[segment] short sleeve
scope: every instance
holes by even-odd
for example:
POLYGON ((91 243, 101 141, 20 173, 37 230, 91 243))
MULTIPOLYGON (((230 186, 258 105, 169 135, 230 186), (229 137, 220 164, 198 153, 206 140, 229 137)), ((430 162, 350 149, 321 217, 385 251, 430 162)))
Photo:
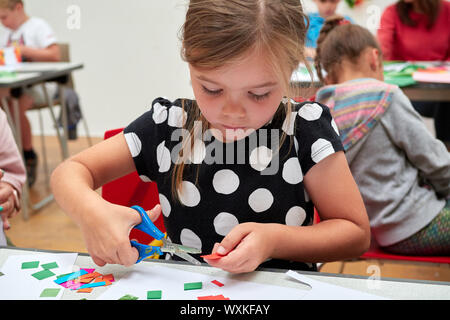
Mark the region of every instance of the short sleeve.
POLYGON ((55 34, 53 30, 47 22, 43 20, 41 20, 39 24, 39 26, 35 31, 36 43, 38 44, 39 48, 45 48, 49 47, 49 46, 57 43, 57 39, 55 34))
MULTIPOLYGON (((169 172, 173 165, 172 157, 171 153, 174 146, 178 141, 173 136, 174 131, 178 129, 181 131, 186 119, 186 113, 182 107, 180 99, 173 102, 163 98, 158 98, 153 101, 151 108, 137 119, 127 126, 124 130, 124 134, 130 153, 133 158, 137 172, 143 181, 147 182, 152 181, 156 181, 160 175, 169 172)), ((181 132, 176 138, 182 137, 181 132)))
POLYGON ((301 167, 304 175, 315 165, 330 155, 344 150, 342 143, 339 136, 339 132, 337 126, 332 117, 328 107, 319 103, 313 102, 310 102, 301 104, 295 108, 296 112, 295 127, 295 137, 298 150, 298 155, 301 167))

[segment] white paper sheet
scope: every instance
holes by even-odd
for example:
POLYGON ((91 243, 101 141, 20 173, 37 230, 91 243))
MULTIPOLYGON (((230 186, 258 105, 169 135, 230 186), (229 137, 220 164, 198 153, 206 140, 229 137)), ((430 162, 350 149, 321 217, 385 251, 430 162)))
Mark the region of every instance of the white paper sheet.
POLYGON ((309 291, 300 289, 236 280, 231 277, 219 277, 184 271, 178 269, 165 267, 155 266, 150 267, 140 264, 133 266, 132 270, 122 278, 109 287, 98 299, 103 300, 117 300, 127 294, 137 297, 141 300, 147 300, 147 291, 156 290, 162 290, 162 300, 196 300, 199 296, 222 295, 233 300, 297 300, 301 299, 309 291), (190 282, 202 282, 203 288, 199 290, 194 290, 184 291, 184 284, 190 282), (224 284, 224 287, 219 287, 210 281, 216 280, 224 284))
POLYGON ((386 300, 386 298, 356 290, 351 289, 331 284, 326 283, 322 281, 315 280, 291 270, 286 273, 286 275, 297 280, 304 284, 308 284, 311 288, 303 298, 305 300, 386 300))
POLYGON ((56 275, 64 274, 69 273, 74 271, 74 264, 78 254, 76 253, 60 253, 56 254, 48 253, 33 253, 35 254, 17 255, 8 257, 1 269, 5 276, 0 276, 0 300, 23 300, 46 299, 60 299, 65 288, 55 283, 56 275), (53 262, 56 262, 59 267, 51 270, 55 275, 46 279, 39 280, 31 275, 44 269, 40 265, 53 262), (61 289, 56 298, 40 298, 40 295, 45 288, 56 288, 61 289), (22 269, 22 262, 39 261, 40 263, 37 268, 29 269, 22 269))

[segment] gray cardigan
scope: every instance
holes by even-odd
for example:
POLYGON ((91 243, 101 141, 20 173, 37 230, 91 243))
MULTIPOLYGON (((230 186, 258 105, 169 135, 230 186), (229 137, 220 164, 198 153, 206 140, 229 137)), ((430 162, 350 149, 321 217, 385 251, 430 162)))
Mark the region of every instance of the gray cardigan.
POLYGON ((372 130, 345 152, 351 171, 360 190, 368 213, 373 236, 380 246, 388 246, 403 240, 416 233, 432 221, 445 206, 445 199, 450 193, 450 154, 442 142, 434 138, 426 127, 421 117, 413 108, 409 100, 400 89, 396 88, 393 93, 391 105, 386 110, 372 130), (423 187, 420 181, 426 181, 429 187, 423 187))

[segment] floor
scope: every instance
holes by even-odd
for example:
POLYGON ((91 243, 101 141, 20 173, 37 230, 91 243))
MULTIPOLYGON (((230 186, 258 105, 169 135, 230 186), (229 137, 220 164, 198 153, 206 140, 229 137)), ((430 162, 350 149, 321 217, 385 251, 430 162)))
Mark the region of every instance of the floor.
MULTIPOLYGON (((31 213, 28 220, 24 220, 20 213, 15 217, 11 219, 12 228, 6 233, 13 244, 18 247, 48 250, 57 250, 75 252, 87 252, 82 235, 76 224, 61 210, 55 202, 52 202, 37 212, 31 213)), ((418 263, 414 264, 401 262, 382 262, 374 261, 364 261, 346 262, 341 273, 374 277, 379 277, 443 281, 450 281, 450 265, 445 265, 418 263)), ((40 163, 37 181, 31 191, 31 199, 33 203, 38 201, 50 193, 49 189, 46 184, 42 163, 40 163)), ((61 160, 60 149, 56 138, 50 136, 45 139, 49 156, 49 163, 50 171, 54 169, 61 160)), ((86 138, 80 138, 69 142, 69 149, 71 156, 89 146, 86 138)), ((325 263, 321 268, 321 272, 337 273, 341 272, 342 262, 325 263)), ((40 137, 34 137, 33 142, 37 150, 40 151, 40 137)), ((101 138, 93 138, 93 144, 100 142, 101 138)))

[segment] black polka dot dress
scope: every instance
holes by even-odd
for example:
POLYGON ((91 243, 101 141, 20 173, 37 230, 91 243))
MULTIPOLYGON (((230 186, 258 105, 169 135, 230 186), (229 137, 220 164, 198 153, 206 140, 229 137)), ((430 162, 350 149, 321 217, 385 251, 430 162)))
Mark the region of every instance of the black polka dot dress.
MULTIPOLYGON (((185 168, 181 190, 177 201, 172 196, 172 173, 182 145, 180 138, 188 132, 183 129, 188 120, 190 108, 194 107, 194 101, 178 99, 172 102, 164 98, 159 98, 153 101, 151 109, 125 128, 124 135, 138 173, 143 181, 157 183, 165 227, 169 238, 173 242, 201 249, 202 254, 210 254, 215 243, 219 242, 237 225, 245 222, 276 223, 294 226, 305 226, 313 224, 314 206, 304 188, 303 178, 314 165, 333 153, 344 150, 336 126, 327 107, 313 102, 294 104, 290 117, 286 117, 281 107, 269 123, 242 139, 234 142, 224 143, 217 139, 207 130, 205 134, 196 135, 189 153, 185 158, 188 164, 185 168), (279 142, 285 132, 286 136, 281 147, 279 142)), ((259 267, 301 270, 316 270, 316 264, 270 259, 259 267)))

